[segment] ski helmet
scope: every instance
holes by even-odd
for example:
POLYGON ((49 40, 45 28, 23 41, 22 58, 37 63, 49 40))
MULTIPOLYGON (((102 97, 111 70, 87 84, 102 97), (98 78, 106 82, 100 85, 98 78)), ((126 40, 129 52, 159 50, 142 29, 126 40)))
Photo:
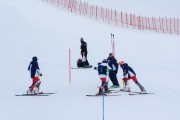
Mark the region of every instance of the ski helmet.
POLYGON ((113 57, 113 54, 111 53, 109 53, 109 57, 113 57))
POLYGON ((119 64, 122 65, 124 64, 124 61, 120 61, 119 64))
POLYGON ((37 61, 38 59, 35 55, 32 59, 33 61, 37 61))
POLYGON ((79 40, 82 42, 85 40, 82 38, 79 40))
POLYGON ((80 58, 79 57, 78 62, 82 61, 82 58, 80 58))
POLYGON ((105 59, 101 62, 103 63, 107 63, 107 59, 105 59))
POLYGON ((97 65, 100 65, 101 63, 102 62, 98 62, 97 65))

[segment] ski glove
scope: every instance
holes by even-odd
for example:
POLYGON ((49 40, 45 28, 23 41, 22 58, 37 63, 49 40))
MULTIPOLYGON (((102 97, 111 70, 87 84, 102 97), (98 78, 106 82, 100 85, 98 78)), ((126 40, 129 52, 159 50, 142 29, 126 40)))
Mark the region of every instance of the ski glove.
POLYGON ((123 72, 123 76, 126 76, 127 73, 125 69, 123 72))
POLYGON ((110 71, 107 67, 106 72, 108 73, 110 71))

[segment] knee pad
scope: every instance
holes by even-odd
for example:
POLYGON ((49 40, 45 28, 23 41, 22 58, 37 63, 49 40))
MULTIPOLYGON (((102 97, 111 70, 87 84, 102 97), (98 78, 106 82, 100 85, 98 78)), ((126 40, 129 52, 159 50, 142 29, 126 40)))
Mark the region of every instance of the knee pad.
POLYGON ((138 82, 136 76, 132 76, 131 78, 136 84, 138 82))

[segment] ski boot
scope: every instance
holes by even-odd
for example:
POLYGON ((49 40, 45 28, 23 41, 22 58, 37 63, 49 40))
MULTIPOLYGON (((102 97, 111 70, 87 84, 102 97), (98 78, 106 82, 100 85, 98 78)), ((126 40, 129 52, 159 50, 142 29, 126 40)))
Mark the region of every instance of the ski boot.
POLYGON ((120 86, 118 85, 114 85, 114 88, 120 88, 120 86))
POLYGON ((131 92, 130 89, 128 81, 123 80, 123 89, 121 89, 122 91, 127 92, 131 92))
POLYGON ((140 94, 146 94, 146 90, 144 89, 142 90, 141 90, 140 94))
POLYGON ((139 93, 144 94, 146 93, 146 91, 142 85, 138 82, 136 82, 136 83, 139 87, 141 90, 142 91, 139 93))
POLYGON ((127 86, 122 89, 120 90, 126 92, 131 92, 130 89, 130 88, 131 87, 127 86))
POLYGON ((30 90, 26 91, 27 94, 35 94, 35 91, 33 90, 28 89, 30 90))

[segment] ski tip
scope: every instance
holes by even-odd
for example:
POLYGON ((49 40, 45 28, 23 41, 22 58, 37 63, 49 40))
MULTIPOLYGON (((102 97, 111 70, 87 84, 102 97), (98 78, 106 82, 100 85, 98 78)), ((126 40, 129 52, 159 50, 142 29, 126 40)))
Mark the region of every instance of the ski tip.
POLYGON ((84 69, 93 68, 93 66, 91 65, 83 67, 71 67, 71 69, 84 69))

